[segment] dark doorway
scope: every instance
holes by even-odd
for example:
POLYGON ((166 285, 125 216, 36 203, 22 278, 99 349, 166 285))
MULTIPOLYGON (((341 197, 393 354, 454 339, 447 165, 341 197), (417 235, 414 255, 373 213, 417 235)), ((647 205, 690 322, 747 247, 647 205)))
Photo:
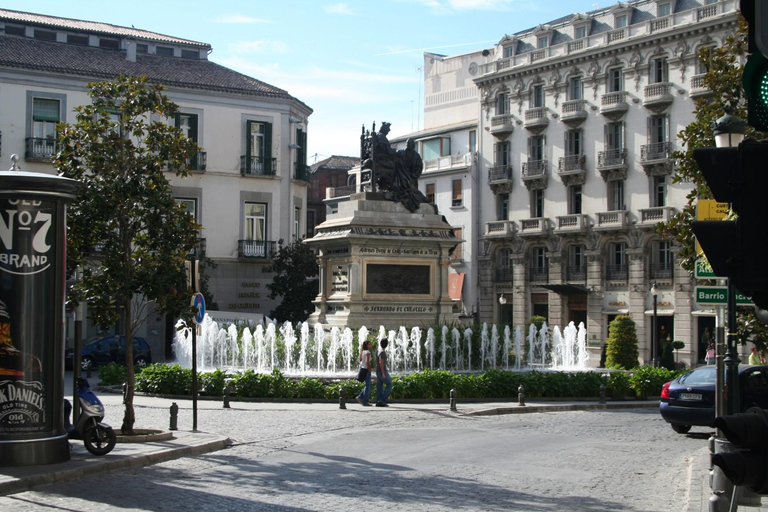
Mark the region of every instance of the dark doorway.
POLYGON ((698 344, 696 352, 696 360, 698 364, 702 365, 706 364, 706 350, 709 343, 714 343, 716 330, 715 325, 715 317, 699 316, 697 321, 698 327, 698 344))

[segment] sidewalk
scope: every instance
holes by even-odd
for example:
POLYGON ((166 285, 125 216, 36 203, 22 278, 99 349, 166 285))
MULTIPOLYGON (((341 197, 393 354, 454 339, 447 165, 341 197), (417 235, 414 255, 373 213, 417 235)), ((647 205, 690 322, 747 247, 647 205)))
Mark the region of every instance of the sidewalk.
MULTIPOLYGON (((695 453, 690 462, 689 471, 690 480, 688 502, 688 506, 683 512, 709 512, 709 500, 712 495, 709 478, 710 466, 710 455, 709 448, 705 447, 695 453)), ((758 507, 751 507, 743 505, 739 505, 738 510, 742 511, 757 512, 755 511, 768 512, 768 497, 762 498, 762 506, 758 507)))

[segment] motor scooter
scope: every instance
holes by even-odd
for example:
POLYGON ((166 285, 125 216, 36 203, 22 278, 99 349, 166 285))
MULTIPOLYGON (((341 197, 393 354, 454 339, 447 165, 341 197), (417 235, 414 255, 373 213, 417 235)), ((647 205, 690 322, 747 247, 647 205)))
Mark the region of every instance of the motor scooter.
POLYGON ((82 439, 87 450, 91 453, 98 456, 106 455, 113 449, 116 443, 116 435, 112 427, 102 422, 104 415, 104 406, 92 391, 87 380, 79 377, 77 384, 77 395, 80 406, 80 414, 76 424, 72 424, 70 420, 72 405, 68 400, 64 399, 65 426, 69 439, 82 439))

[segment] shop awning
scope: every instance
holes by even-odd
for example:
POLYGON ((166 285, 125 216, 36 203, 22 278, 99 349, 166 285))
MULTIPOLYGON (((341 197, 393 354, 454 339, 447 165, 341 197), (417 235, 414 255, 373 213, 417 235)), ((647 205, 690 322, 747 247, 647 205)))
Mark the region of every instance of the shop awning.
POLYGON ((582 285, 566 284, 545 284, 539 286, 541 287, 562 295, 585 295, 589 293, 589 289, 582 285))
MULTIPOLYGON (((664 309, 658 308, 657 311, 657 316, 673 316, 675 311, 673 310, 675 309, 664 309)), ((654 313, 652 308, 648 310, 645 310, 645 315, 648 316, 653 316, 654 313)))

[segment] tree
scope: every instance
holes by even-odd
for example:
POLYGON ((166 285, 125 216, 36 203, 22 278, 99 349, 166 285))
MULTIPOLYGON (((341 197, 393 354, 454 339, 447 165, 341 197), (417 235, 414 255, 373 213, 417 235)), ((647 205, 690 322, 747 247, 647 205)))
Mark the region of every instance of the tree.
POLYGON ((288 245, 283 246, 283 240, 278 240, 278 251, 273 252, 271 264, 263 268, 263 273, 274 273, 273 282, 266 285, 270 291, 269 298, 274 299, 278 297, 282 298, 281 303, 269 314, 280 322, 288 321, 295 323, 305 321, 314 310, 312 302, 318 293, 318 266, 315 254, 312 249, 299 239, 288 245))
POLYGON ((606 342, 606 366, 610 368, 619 367, 617 368, 631 369, 637 367, 638 363, 638 346, 635 323, 629 315, 619 315, 609 324, 609 336, 606 342))
POLYGON ((115 82, 89 83, 91 104, 75 108, 77 122, 59 126, 59 150, 54 162, 62 175, 87 184, 69 209, 68 257, 70 265, 84 264, 84 277, 76 286, 76 294, 88 301, 90 320, 109 326, 121 323, 125 334, 127 375, 123 432, 132 434, 135 421, 133 405, 134 385, 133 337, 155 306, 156 311, 177 314, 189 310, 189 295, 186 289, 184 262, 197 243, 199 225, 175 201, 165 171, 174 170, 177 176, 186 177, 189 160, 199 148, 168 121, 177 113, 177 106, 161 94, 164 89, 160 84, 150 84, 148 78, 120 76, 115 82))
MULTIPOLYGON (((698 60, 705 64, 707 70, 703 77, 704 86, 713 94, 695 99, 696 119, 683 129, 678 135, 682 148, 673 152, 671 156, 675 163, 675 172, 672 183, 691 183, 693 188, 687 197, 686 205, 666 223, 660 223, 658 231, 664 236, 673 238, 682 247, 679 254, 682 267, 693 273, 697 257, 695 239, 690 222, 696 219, 696 203, 699 198, 709 198, 713 197, 693 157, 693 150, 697 148, 715 147, 712 124, 723 115, 727 109, 743 119, 747 119, 746 101, 742 84, 743 65, 747 48, 747 24, 740 15, 735 33, 727 37, 721 46, 713 47, 705 46, 699 51, 698 60)), ((755 320, 753 308, 739 308, 738 332, 743 343, 750 339, 763 349, 768 338, 768 328, 755 320)), ((766 136, 749 128, 747 137, 762 139, 766 136)))

